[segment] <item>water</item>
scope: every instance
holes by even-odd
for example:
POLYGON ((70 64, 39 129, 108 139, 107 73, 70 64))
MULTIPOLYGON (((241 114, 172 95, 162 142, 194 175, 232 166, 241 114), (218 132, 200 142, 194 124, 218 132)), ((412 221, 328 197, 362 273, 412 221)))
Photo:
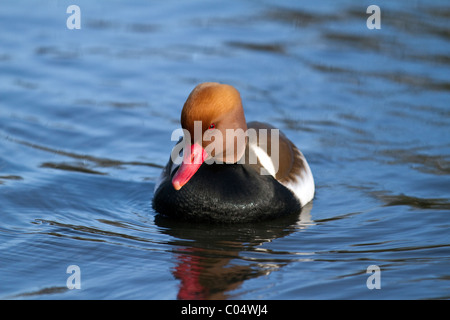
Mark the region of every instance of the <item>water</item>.
POLYGON ((446 1, 377 2, 381 9, 381 30, 369 30, 366 26, 368 1, 322 1, 318 4, 283 1, 171 1, 159 2, 137 1, 76 1, 81 10, 81 30, 69 30, 66 26, 68 3, 56 1, 31 2, 3 1, 0 6, 0 297, 4 299, 427 299, 450 298, 450 137, 449 133, 450 117, 450 7, 446 1), (182 105, 195 84, 206 81, 218 81, 232 84, 241 92, 247 119, 269 122, 283 130, 302 150, 309 162, 316 180, 316 197, 300 216, 263 223, 229 227, 182 223, 159 218, 150 206, 155 182, 172 148, 171 133, 177 128, 182 105), (378 265, 380 289, 367 289, 368 266, 378 265), (79 266, 81 289, 68 289, 69 265, 79 266))

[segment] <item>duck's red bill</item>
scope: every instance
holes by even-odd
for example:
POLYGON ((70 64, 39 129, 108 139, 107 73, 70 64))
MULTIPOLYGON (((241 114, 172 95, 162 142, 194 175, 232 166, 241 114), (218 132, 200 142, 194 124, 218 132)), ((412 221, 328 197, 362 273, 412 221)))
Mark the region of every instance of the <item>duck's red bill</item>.
POLYGON ((181 189, 192 177, 197 171, 208 156, 207 152, 198 144, 196 143, 191 145, 190 152, 186 152, 186 147, 184 151, 183 161, 177 171, 172 180, 172 184, 176 190, 181 189))

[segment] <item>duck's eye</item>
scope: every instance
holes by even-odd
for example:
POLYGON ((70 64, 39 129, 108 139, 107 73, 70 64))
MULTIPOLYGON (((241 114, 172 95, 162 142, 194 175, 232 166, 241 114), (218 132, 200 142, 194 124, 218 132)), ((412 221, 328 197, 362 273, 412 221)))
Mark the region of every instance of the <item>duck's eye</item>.
POLYGON ((211 123, 209 127, 209 129, 215 129, 215 124, 213 123, 211 123))

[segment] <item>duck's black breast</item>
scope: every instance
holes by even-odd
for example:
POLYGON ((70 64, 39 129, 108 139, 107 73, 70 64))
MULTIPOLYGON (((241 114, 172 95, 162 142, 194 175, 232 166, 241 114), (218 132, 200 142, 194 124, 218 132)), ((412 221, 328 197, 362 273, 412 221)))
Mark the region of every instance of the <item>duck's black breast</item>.
POLYGON ((269 219, 296 213, 300 213, 301 209, 300 203, 290 190, 282 185, 269 175, 261 175, 250 166, 243 164, 208 164, 204 163, 189 181, 179 191, 175 190, 169 177, 160 184, 154 195, 153 202, 153 208, 159 213, 166 216, 184 220, 219 222, 231 223, 236 222, 248 222, 269 219))

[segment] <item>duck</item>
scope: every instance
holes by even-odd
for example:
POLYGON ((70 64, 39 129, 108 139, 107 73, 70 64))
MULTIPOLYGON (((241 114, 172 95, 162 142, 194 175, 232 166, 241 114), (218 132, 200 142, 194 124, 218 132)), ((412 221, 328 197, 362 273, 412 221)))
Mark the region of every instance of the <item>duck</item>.
POLYGON ((215 82, 205 82, 196 85, 185 102, 181 112, 179 138, 166 165, 155 184, 152 206, 156 213, 165 217, 187 221, 201 221, 213 223, 251 223, 300 213, 303 207, 314 199, 315 185, 311 169, 304 155, 286 135, 268 123, 256 121, 247 122, 240 93, 233 85, 215 82))

